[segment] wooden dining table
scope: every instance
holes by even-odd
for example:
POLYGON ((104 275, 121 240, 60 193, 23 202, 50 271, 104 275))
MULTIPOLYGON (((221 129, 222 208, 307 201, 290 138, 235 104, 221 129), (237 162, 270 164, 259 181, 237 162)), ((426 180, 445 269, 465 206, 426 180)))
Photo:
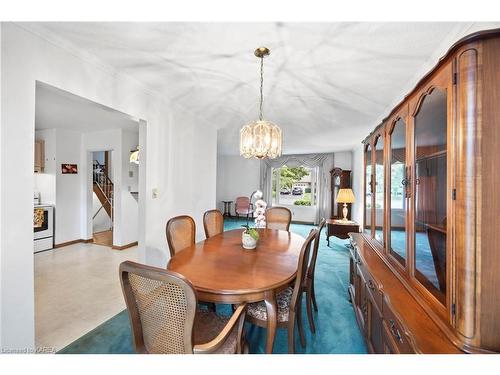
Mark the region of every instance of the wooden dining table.
POLYGON ((267 328, 266 353, 272 353, 277 325, 277 314, 276 293, 285 288, 295 279, 297 271, 299 254, 305 239, 299 235, 282 230, 258 229, 260 236, 256 250, 244 250, 241 243, 242 229, 234 229, 220 234, 199 242, 180 251, 173 256, 167 265, 167 269, 180 273, 190 280, 197 292, 198 299, 205 302, 232 304, 248 303, 264 301, 267 309, 267 328))

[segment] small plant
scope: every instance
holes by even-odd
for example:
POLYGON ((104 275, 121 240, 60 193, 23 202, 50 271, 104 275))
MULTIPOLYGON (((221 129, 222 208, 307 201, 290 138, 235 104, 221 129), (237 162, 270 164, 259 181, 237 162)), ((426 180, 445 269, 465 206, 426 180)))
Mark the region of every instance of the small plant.
POLYGON ((245 233, 249 235, 256 241, 258 241, 259 237, 259 235, 258 231, 254 228, 250 228, 250 226, 248 225, 243 225, 241 226, 245 228, 244 234, 245 233))

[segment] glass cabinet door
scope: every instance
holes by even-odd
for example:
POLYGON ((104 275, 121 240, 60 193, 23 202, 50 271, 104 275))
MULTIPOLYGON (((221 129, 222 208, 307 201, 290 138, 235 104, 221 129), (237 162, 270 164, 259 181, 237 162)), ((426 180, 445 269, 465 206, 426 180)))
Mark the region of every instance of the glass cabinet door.
POLYGON ((375 237, 380 243, 384 244, 384 197, 385 193, 384 184, 384 139, 382 136, 378 136, 375 140, 375 182, 374 186, 375 192, 375 237))
POLYGON ((365 149, 365 202, 364 225, 364 233, 371 235, 372 208, 372 150, 370 145, 367 145, 365 149))
POLYGON ((388 203, 390 211, 390 221, 388 225, 390 229, 388 250, 392 256, 405 267, 407 257, 406 250, 406 230, 407 190, 408 180, 406 174, 406 122, 400 117, 394 124, 390 134, 390 175, 389 179, 390 185, 390 199, 388 203))
POLYGON ((443 89, 436 88, 430 93, 425 96, 414 119, 415 162, 414 167, 415 178, 414 185, 414 238, 415 278, 424 286, 440 301, 444 304, 446 297, 446 265, 447 177, 447 92, 443 89))

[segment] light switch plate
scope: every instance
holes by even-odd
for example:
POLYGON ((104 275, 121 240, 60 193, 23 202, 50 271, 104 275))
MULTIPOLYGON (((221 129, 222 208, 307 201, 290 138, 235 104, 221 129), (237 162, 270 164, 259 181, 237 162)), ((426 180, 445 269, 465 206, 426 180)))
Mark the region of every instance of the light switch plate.
POLYGON ((130 170, 129 173, 129 177, 132 178, 133 176, 133 171, 130 170))
POLYGON ((158 197, 158 190, 157 188, 153 188, 152 191, 152 198, 155 199, 158 197))

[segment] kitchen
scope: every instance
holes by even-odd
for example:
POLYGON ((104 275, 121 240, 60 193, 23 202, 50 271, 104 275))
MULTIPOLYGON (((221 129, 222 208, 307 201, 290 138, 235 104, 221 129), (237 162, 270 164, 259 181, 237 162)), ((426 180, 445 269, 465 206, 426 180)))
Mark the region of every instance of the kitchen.
MULTIPOLYGON (((52 170, 50 163, 47 163, 47 170, 46 167, 45 150, 46 144, 44 134, 38 134, 39 138, 35 140, 34 161, 35 184, 34 191, 34 217, 33 221, 34 233, 34 253, 36 253, 52 249, 54 246, 54 228, 55 194, 50 192, 51 187, 55 187, 55 171, 52 170)), ((52 142, 48 140, 47 147, 53 147, 52 142)))

